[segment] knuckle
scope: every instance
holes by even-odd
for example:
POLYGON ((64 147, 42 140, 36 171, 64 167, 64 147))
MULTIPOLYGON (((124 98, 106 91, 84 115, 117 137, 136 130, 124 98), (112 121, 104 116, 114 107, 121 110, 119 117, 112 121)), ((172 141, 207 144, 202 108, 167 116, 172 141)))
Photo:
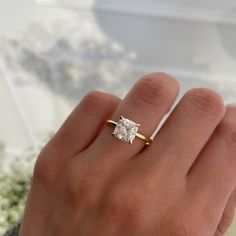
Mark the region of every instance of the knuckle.
POLYGON ((224 120, 223 120, 220 125, 220 128, 222 132, 223 133, 228 137, 231 142, 236 143, 236 125, 235 123, 224 120))
POLYGON ((223 236, 224 234, 224 233, 219 226, 217 226, 214 236, 223 236))
POLYGON ((98 91, 94 91, 96 90, 92 91, 91 91, 86 95, 85 96, 83 99, 83 102, 84 106, 91 107, 92 105, 92 107, 96 106, 102 102, 103 102, 104 96, 103 98, 103 94, 102 94, 98 91))
POLYGON ((47 169, 48 166, 45 160, 41 154, 40 153, 36 161, 36 163, 34 169, 34 179, 39 180, 45 180, 47 178, 47 174, 46 173, 48 172, 47 169))
POLYGON ((234 216, 233 212, 232 214, 227 214, 224 212, 221 219, 220 223, 218 225, 217 229, 220 234, 220 235, 224 235, 224 234, 226 231, 230 226, 233 220, 234 216))
POLYGON ((45 186, 52 186, 56 183, 58 176, 59 168, 56 168, 54 162, 53 164, 54 160, 51 158, 51 154, 46 149, 42 149, 36 161, 33 177, 34 180, 37 181, 44 183, 45 186))
POLYGON ((176 80, 166 78, 169 76, 159 73, 159 75, 155 74, 155 76, 151 74, 144 77, 139 80, 136 84, 131 94, 136 98, 133 100, 139 103, 141 102, 152 106, 162 106, 164 102, 164 104, 171 102, 176 95, 178 90, 176 84, 177 84, 176 80))
POLYGON ((231 142, 236 143, 236 106, 227 106, 227 110, 224 118, 221 122, 219 126, 220 131, 228 137, 231 142))
POLYGON ((104 93, 99 91, 93 90, 95 91, 90 91, 83 99, 82 103, 86 109, 89 107, 95 108, 98 107, 105 106, 108 104, 106 103, 114 104, 118 104, 120 100, 119 98, 113 95, 104 93))
POLYGON ((231 132, 231 136, 230 134, 231 140, 234 142, 232 143, 236 143, 236 127, 234 123, 233 128, 231 132))
POLYGON ((187 102, 191 104, 191 110, 198 113, 202 116, 202 113, 210 115, 217 118, 218 120, 219 115, 223 116, 224 110, 224 104, 222 98, 215 92, 211 90, 207 89, 191 89, 185 96, 187 102))

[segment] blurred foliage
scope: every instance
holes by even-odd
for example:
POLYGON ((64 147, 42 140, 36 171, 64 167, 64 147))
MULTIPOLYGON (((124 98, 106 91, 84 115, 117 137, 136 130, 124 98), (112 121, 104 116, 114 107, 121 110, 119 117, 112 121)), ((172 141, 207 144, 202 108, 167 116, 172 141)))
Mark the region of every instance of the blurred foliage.
POLYGON ((10 227, 21 219, 23 213, 25 202, 30 185, 32 177, 33 166, 35 158, 35 154, 33 150, 29 150, 25 151, 20 155, 10 157, 5 150, 4 145, 0 143, 0 236, 10 227))

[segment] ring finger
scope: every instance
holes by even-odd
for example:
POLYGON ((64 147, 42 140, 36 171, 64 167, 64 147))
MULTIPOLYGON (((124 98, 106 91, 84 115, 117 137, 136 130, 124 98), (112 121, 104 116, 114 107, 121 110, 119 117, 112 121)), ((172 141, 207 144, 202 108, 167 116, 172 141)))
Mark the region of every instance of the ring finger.
MULTIPOLYGON (((111 120, 118 121, 120 116, 122 116, 135 122, 141 125, 138 131, 147 137, 151 136, 157 127, 162 118, 169 110, 176 98, 179 88, 177 81, 173 78, 163 73, 153 73, 143 78, 138 81, 119 105, 110 118, 111 120)), ((112 135, 113 130, 111 126, 105 125, 96 139, 90 147, 90 150, 96 150, 96 154, 98 151, 102 155, 90 155, 94 157, 98 156, 100 158, 109 156, 109 160, 113 161, 124 161, 132 157, 137 153, 141 151, 145 144, 145 142, 136 138, 131 146, 126 142, 122 141, 112 135)))

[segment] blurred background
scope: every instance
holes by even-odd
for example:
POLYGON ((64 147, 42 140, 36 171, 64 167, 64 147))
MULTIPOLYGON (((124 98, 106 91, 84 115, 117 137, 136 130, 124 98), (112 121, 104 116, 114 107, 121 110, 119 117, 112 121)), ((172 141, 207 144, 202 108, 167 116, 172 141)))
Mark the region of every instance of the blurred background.
MULTIPOLYGON (((87 92, 94 89, 108 92, 123 96, 135 81, 144 74, 156 71, 164 71, 178 78, 181 85, 180 98, 187 89, 194 87, 209 87, 218 91, 224 98, 227 103, 236 102, 236 2, 232 0, 90 0, 0 0, 0 234, 13 223, 20 218, 29 184, 35 157, 43 144, 57 129, 73 108, 87 92)), ((232 236, 236 235, 236 224, 234 224, 227 235, 232 236)))

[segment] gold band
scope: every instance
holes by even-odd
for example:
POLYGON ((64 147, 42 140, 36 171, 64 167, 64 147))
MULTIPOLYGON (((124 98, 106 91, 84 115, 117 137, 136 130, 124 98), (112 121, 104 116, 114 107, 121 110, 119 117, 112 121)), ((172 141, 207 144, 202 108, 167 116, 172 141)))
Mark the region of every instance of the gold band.
MULTIPOLYGON (((138 132, 136 133, 136 137, 144 141, 145 141, 146 145, 150 145, 152 141, 150 138, 148 138, 144 135, 138 132)), ((117 124, 118 123, 112 120, 108 119, 106 122, 109 124, 116 126, 117 124)))

